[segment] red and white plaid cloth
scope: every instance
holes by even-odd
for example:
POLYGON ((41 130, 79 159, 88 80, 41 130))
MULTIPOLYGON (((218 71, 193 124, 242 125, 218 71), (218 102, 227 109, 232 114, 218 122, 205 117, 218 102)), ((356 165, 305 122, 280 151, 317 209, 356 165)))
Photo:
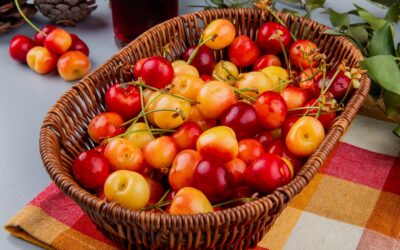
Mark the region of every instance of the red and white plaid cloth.
MULTIPOLYGON (((397 157, 400 148, 397 140, 384 141, 381 135, 382 131, 388 134, 388 129, 377 131, 375 126, 377 122, 382 124, 381 129, 386 126, 391 126, 378 121, 363 117, 358 117, 341 143, 339 143, 327 162, 316 175, 308 186, 294 199, 277 220, 273 227, 259 244, 257 249, 366 249, 400 249, 400 157, 397 157)), ((79 207, 52 184, 51 184, 8 222, 6 228, 13 235, 43 247, 47 248, 79 250, 84 249, 116 249, 115 245, 96 230, 95 226, 79 207)))

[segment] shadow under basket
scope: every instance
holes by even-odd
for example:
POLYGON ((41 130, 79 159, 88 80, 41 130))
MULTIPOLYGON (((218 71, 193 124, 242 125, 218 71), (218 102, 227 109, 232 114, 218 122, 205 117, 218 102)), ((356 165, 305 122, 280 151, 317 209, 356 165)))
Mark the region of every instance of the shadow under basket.
MULTIPOLYGON (((254 39, 258 28, 265 22, 275 20, 267 11, 254 9, 220 9, 197 12, 174 18, 156 26, 139 37, 64 94, 49 111, 43 123, 40 134, 40 150, 44 165, 51 178, 61 190, 79 205, 104 234, 123 247, 129 249, 245 249, 255 247, 290 201, 308 184, 346 130, 362 104, 369 90, 370 80, 363 74, 360 87, 347 103, 344 110, 335 121, 320 147, 308 160, 293 180, 287 185, 256 201, 221 211, 203 214, 189 215, 174 215, 132 211, 117 204, 104 201, 80 187, 72 175, 71 166, 76 156, 81 152, 94 146, 87 133, 87 125, 94 116, 104 111, 104 95, 108 87, 119 81, 118 66, 125 63, 133 63, 139 59, 155 55, 161 55, 165 46, 170 44, 170 54, 166 57, 170 60, 176 59, 189 47, 197 44, 203 28, 214 19, 221 18, 232 20, 236 27, 237 35, 246 35, 254 39)), ((348 66, 355 67, 363 58, 361 53, 351 42, 341 37, 322 34, 327 27, 311 20, 278 12, 279 16, 296 37, 313 40, 327 57, 327 62, 331 64, 331 69, 337 66, 346 58, 348 66)), ((225 58, 225 51, 215 51, 217 60, 225 58)))

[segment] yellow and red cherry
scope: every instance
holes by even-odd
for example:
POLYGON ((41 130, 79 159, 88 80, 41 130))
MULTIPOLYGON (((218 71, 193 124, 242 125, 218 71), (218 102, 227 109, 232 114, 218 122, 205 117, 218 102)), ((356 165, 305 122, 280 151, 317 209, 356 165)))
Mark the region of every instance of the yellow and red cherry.
POLYGON ((264 131, 260 131, 256 136, 255 139, 257 139, 261 144, 264 148, 265 150, 269 144, 274 140, 270 131, 266 130, 262 130, 264 131))
POLYGON ((246 182, 248 186, 258 192, 264 193, 270 193, 279 187, 288 184, 292 178, 291 173, 289 167, 281 157, 277 155, 273 154, 264 154, 255 160, 251 165, 247 167, 245 175, 246 182))
MULTIPOLYGON (((292 109, 299 108, 303 107, 308 100, 309 100, 309 96, 307 91, 299 87, 293 86, 288 86, 287 88, 283 89, 281 93, 279 94, 282 96, 286 103, 289 110, 292 109)), ((297 113, 301 113, 301 111, 299 112, 295 112, 297 113)))
POLYGON ((216 126, 217 122, 217 121, 215 118, 211 119, 206 119, 202 112, 199 105, 194 105, 196 106, 192 106, 189 117, 188 121, 191 121, 195 123, 204 131, 208 129, 216 126))
POLYGON ((244 139, 240 141, 239 142, 239 147, 238 158, 242 160, 247 165, 249 165, 256 159, 260 156, 264 154, 265 152, 264 148, 260 142, 255 139, 244 139))
POLYGON ((235 64, 229 61, 225 61, 221 60, 216 64, 212 73, 213 78, 219 81, 222 81, 232 85, 239 79, 239 71, 235 64))
POLYGON ((80 79, 87 75, 90 71, 91 63, 88 57, 83 53, 79 51, 68 51, 61 55, 57 62, 57 66, 58 72, 63 79, 67 81, 72 81, 80 79))
POLYGON ((133 73, 136 80, 140 79, 138 78, 141 77, 142 77, 143 67, 144 62, 148 59, 146 58, 142 58, 135 62, 134 66, 133 67, 133 73))
POLYGON ((220 123, 221 125, 229 127, 234 130, 237 138, 239 140, 246 138, 254 137, 258 132, 260 127, 258 123, 257 118, 256 112, 252 105, 244 102, 237 102, 224 111, 224 112, 219 118, 220 123))
MULTIPOLYGON (((316 91, 314 90, 316 82, 322 77, 322 72, 319 71, 319 69, 313 68, 309 68, 302 71, 301 71, 299 76, 300 78, 300 82, 299 84, 300 88, 310 91, 316 91)), ((321 93, 318 93, 318 97, 319 95, 321 93)))
POLYGON ((258 123, 267 129, 275 129, 281 127, 286 118, 288 110, 287 105, 283 98, 278 94, 274 92, 270 91, 266 91, 259 96, 254 104, 254 108, 256 112, 258 123))
POLYGON ((197 101, 200 109, 204 117, 208 119, 218 118, 225 110, 233 104, 237 102, 237 99, 233 89, 230 85, 224 82, 216 81, 211 81, 203 86, 198 93, 197 97, 197 101))
MULTIPOLYGON (((208 75, 212 74, 212 71, 214 67, 215 63, 215 57, 211 49, 204 45, 199 47, 199 49, 196 55, 191 63, 191 65, 195 67, 201 75, 205 74, 208 75)), ((197 46, 191 46, 193 47, 189 47, 184 53, 183 56, 183 60, 188 61, 188 60, 193 52, 197 46)))
POLYGON ((275 154, 284 158, 288 160, 292 166, 294 173, 297 173, 302 167, 304 162, 302 158, 293 154, 291 151, 289 151, 284 140, 278 140, 280 139, 272 141, 265 150, 265 152, 271 154, 275 154))
POLYGON ((144 176, 145 179, 149 186, 150 195, 149 199, 148 204, 156 204, 161 198, 165 192, 165 190, 163 186, 159 183, 148 177, 144 176))
POLYGON ((143 160, 143 155, 139 147, 133 143, 126 139, 122 138, 115 138, 110 141, 106 146, 104 150, 104 155, 107 159, 111 165, 111 169, 114 171, 119 170, 124 170, 137 171, 142 168, 143 160))
POLYGON ((168 179, 170 185, 173 190, 177 191, 185 187, 191 186, 193 181, 193 177, 194 171, 198 163, 202 158, 200 154, 196 151, 192 150, 183 150, 177 154, 175 158, 169 173, 168 179))
POLYGON ((104 193, 108 201, 115 202, 126 208, 135 210, 135 211, 145 207, 149 200, 150 196, 150 189, 148 184, 146 180, 143 176, 138 173, 126 170, 119 170, 112 173, 107 179, 104 186, 104 193))
POLYGON ((269 66, 265 68, 260 71, 265 74, 270 80, 272 83, 272 91, 279 93, 289 85, 289 75, 287 70, 281 67, 275 66, 269 66))
POLYGON ((173 139, 169 136, 161 136, 150 142, 145 145, 143 149, 143 155, 146 163, 150 165, 151 167, 159 169, 172 167, 171 166, 178 152, 178 148, 176 144, 173 139))
MULTIPOLYGON (((337 115, 335 111, 329 112, 322 112, 322 110, 319 116, 318 115, 318 120, 320 121, 324 128, 326 132, 329 130, 334 120, 336 119, 337 115)), ((314 98, 310 100, 303 106, 310 109, 304 109, 303 113, 306 114, 306 113, 310 116, 316 117, 318 113, 319 107, 319 103, 316 98, 314 98), (316 108, 311 108, 314 107, 316 108)))
POLYGON ((314 88, 315 93, 318 97, 321 93, 321 89, 323 85, 324 86, 324 90, 329 86, 328 92, 332 93, 335 99, 337 100, 341 100, 345 96, 348 89, 352 87, 351 84, 351 79, 345 75, 343 71, 341 71, 337 74, 335 78, 332 78, 336 75, 334 71, 330 71, 326 73, 325 84, 323 81, 322 77, 315 83, 314 88))
POLYGON ((133 124, 127 129, 127 133, 125 136, 126 139, 130 141, 136 145, 141 149, 143 149, 146 144, 151 141, 155 139, 154 138, 151 132, 146 124, 142 122, 138 122, 133 124))
POLYGON ((275 88, 275 84, 268 76, 261 72, 252 72, 246 73, 239 75, 240 79, 235 83, 235 86, 239 89, 250 89, 254 91, 244 91, 243 93, 252 97, 256 97, 261 93, 267 91, 276 89, 275 88))
POLYGON ((56 28, 51 31, 46 37, 43 42, 44 47, 56 54, 61 55, 69 49, 72 43, 72 39, 69 33, 66 31, 60 28, 56 28))
POLYGON ((176 193, 170 206, 168 210, 168 214, 195 214, 202 213, 213 212, 214 210, 210 202, 204 194, 204 193, 197 189, 192 187, 184 187, 176 193))
POLYGON ((191 105, 188 101, 180 99, 174 96, 168 95, 164 95, 159 98, 157 98, 152 107, 151 110, 155 111, 152 116, 153 118, 153 122, 150 118, 150 121, 162 129, 173 129, 178 127, 188 120, 190 113, 191 105))
POLYGON ((118 84, 114 84, 106 91, 105 98, 105 103, 107 111, 118 113, 125 120, 129 120, 138 115, 141 111, 141 100, 139 91, 135 87, 131 85, 118 84))
POLYGON ((38 46, 31 48, 28 52, 26 56, 26 61, 28 66, 34 71, 40 74, 46 74, 51 72, 55 69, 57 62, 57 55, 47 49, 48 48, 43 47, 38 46))
POLYGON ((88 150, 78 155, 73 164, 72 169, 74 175, 76 179, 80 185, 85 188, 93 190, 99 188, 103 186, 110 172, 110 165, 107 160, 103 155, 103 154, 95 150, 88 150))
POLYGON ((265 23, 258 29, 256 41, 259 47, 267 54, 271 54, 275 55, 281 52, 284 48, 288 47, 291 41, 291 37, 290 32, 286 27, 278 23, 272 22, 265 23))
POLYGON ((57 26, 51 25, 46 25, 40 30, 43 32, 37 32, 34 37, 35 44, 38 46, 44 46, 44 41, 46 37, 44 34, 48 35, 52 31, 57 28, 57 26))
POLYGON ((203 132, 201 128, 195 123, 191 121, 187 121, 181 125, 178 130, 175 131, 171 136, 180 150, 189 149, 196 149, 196 143, 198 138, 203 132))
POLYGON ((303 116, 293 124, 288 133, 286 137, 286 145, 289 150, 295 155, 302 157, 309 156, 314 153, 322 142, 325 137, 324 127, 318 119, 314 117, 303 116))
POLYGON ((298 40, 293 43, 290 47, 289 52, 289 58, 291 63, 296 66, 304 70, 312 67, 316 67, 318 62, 314 60, 311 58, 311 54, 313 54, 317 49, 317 45, 314 43, 308 40, 298 40))
POLYGON ((229 47, 228 52, 229 60, 233 63, 238 67, 247 67, 253 65, 257 59, 258 58, 259 58, 261 52, 257 44, 253 41, 248 36, 242 35, 235 38, 229 47))
POLYGON ((90 50, 89 52, 89 48, 86 43, 82 40, 75 34, 70 34, 72 41, 71 45, 69 49, 69 51, 79 51, 81 52, 87 56, 89 56, 90 50))
POLYGON ((242 160, 238 158, 236 158, 226 163, 224 165, 227 171, 230 172, 233 177, 234 186, 236 187, 245 184, 244 174, 247 167, 246 163, 242 160))
POLYGON ((144 82, 149 85, 153 87, 161 89, 163 88, 172 82, 174 75, 174 71, 172 66, 170 62, 166 59, 162 57, 158 56, 154 56, 146 59, 142 66, 141 72, 141 76, 144 82))
POLYGON ((193 66, 186 63, 184 64, 180 64, 172 65, 174 70, 174 74, 175 76, 184 75, 190 75, 198 78, 200 75, 197 69, 193 66))
POLYGON ((192 100, 196 100, 198 92, 202 88, 205 83, 201 78, 192 75, 186 74, 182 74, 174 77, 172 84, 171 93, 180 95, 184 97, 188 98, 192 100))
POLYGON ((197 150, 202 156, 217 160, 225 163, 230 161, 237 157, 238 153, 238 143, 234 131, 230 128, 226 126, 217 126, 203 132, 198 139, 196 145, 197 150))
POLYGON ((269 54, 268 55, 264 55, 260 57, 254 62, 253 69, 255 71, 260 71, 265 68, 269 66, 275 66, 282 67, 280 59, 277 56, 269 54))
POLYGON ((233 41, 235 37, 236 33, 235 27, 232 22, 226 19, 216 19, 206 26, 203 32, 203 41, 207 41, 205 45, 211 49, 215 50, 219 50, 224 48, 230 45, 233 41))
POLYGON ((211 202, 220 202, 229 199, 232 194, 232 190, 234 185, 234 180, 231 174, 224 166, 221 162, 207 158, 206 158, 199 161, 194 171, 193 176, 193 181, 192 186, 202 191, 211 202))
POLYGON ((31 49, 36 46, 35 45, 34 41, 30 38, 26 36, 20 35, 16 35, 11 39, 9 47, 9 54, 11 58, 21 63, 27 63, 26 58, 28 53, 30 49, 31 49))
POLYGON ((125 127, 122 125, 124 121, 122 117, 118 114, 113 112, 105 112, 98 115, 92 119, 88 126, 88 133, 90 137, 94 142, 98 143, 103 140, 109 138, 119 135, 125 131, 125 127))

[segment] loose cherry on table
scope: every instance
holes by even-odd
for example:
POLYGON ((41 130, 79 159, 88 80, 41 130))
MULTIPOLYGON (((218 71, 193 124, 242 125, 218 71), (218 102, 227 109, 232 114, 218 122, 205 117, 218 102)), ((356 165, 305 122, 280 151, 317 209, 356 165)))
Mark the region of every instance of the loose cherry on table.
POLYGON ((9 51, 10 57, 15 60, 21 63, 26 63, 26 57, 30 49, 31 49, 35 46, 35 42, 30 38, 26 36, 20 35, 15 35, 10 42, 9 51))

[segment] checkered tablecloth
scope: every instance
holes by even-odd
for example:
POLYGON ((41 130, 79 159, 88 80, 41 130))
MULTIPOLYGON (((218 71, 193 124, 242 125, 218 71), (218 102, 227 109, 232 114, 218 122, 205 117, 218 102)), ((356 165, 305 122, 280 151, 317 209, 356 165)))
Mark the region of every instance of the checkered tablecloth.
MULTIPOLYGON (((400 159, 397 155, 400 151, 399 141, 390 133, 390 129, 395 125, 369 118, 358 116, 349 130, 347 134, 337 146, 326 163, 319 171, 308 186, 294 199, 277 220, 272 228, 258 245, 257 249, 343 249, 400 249, 400 159)), ((38 245, 46 248, 65 249, 115 249, 115 246, 98 231, 90 220, 77 205, 51 184, 8 222, 6 228, 14 235, 38 245)))

